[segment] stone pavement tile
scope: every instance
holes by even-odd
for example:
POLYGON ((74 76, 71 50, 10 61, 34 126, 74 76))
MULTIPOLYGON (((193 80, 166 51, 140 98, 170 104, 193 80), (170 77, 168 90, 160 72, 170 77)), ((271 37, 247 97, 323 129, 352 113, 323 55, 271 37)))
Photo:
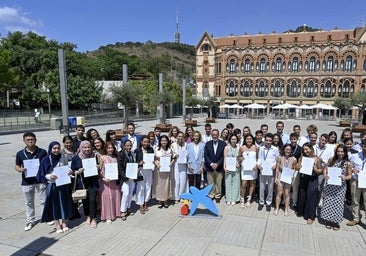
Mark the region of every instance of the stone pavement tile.
POLYGON ((365 242, 365 238, 358 232, 353 232, 342 230, 342 227, 339 231, 329 230, 324 227, 320 228, 313 228, 313 236, 315 248, 316 255, 365 255, 366 247, 365 242))
POLYGON ((223 222, 222 218, 209 218, 189 217, 185 217, 180 219, 180 220, 174 227, 170 232, 173 233, 182 234, 186 234, 193 237, 197 237, 199 239, 203 237, 212 237, 212 234, 216 233, 219 228, 222 224, 223 222))
MULTIPOLYGON (((192 236, 190 232, 184 234, 173 232, 169 232, 166 236, 162 237, 161 241, 154 246, 146 255, 152 256, 157 255, 155 256, 168 255, 185 255, 189 256, 198 255, 203 255, 206 249, 209 245, 212 238, 213 234, 208 235, 202 237, 192 236)), ((192 232, 194 232, 194 225, 192 228, 192 232)))
POLYGON ((268 252, 272 251, 287 254, 293 254, 295 250, 297 255, 305 255, 314 254, 314 244, 312 236, 312 229, 310 225, 304 225, 297 223, 289 223, 281 221, 268 221, 267 223, 263 241, 262 249, 268 251, 268 252))
POLYGON ((251 256, 255 256, 259 255, 260 250, 246 247, 231 245, 218 242, 211 242, 203 255, 206 256, 236 256, 240 255, 251 256))
POLYGON ((243 216, 261 219, 267 219, 268 216, 268 212, 267 212, 264 207, 262 211, 258 211, 257 208, 258 208, 258 204, 255 202, 254 202, 248 207, 242 208, 239 203, 234 206, 228 206, 229 212, 229 214, 239 216, 243 216))
POLYGON ((214 238, 212 243, 221 243, 241 247, 256 249, 260 249, 265 229, 266 221, 261 219, 256 219, 247 217, 231 215, 227 215, 224 219, 222 224, 215 234, 214 238))
POLYGON ((34 251, 27 250, 22 248, 15 247, 11 245, 7 245, 3 244, 0 243, 0 251, 1 255, 10 255, 23 256, 27 256, 36 255, 34 251))

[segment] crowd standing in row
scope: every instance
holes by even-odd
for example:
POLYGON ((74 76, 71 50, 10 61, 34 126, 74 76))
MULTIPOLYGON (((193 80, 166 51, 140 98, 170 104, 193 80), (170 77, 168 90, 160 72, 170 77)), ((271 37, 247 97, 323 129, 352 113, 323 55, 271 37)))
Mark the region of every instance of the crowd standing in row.
POLYGON ((250 207, 257 194, 259 212, 264 208, 269 212, 274 203, 273 215, 279 215, 282 201, 285 217, 290 214, 289 209, 293 208, 297 215, 304 218, 308 224, 312 224, 316 217, 323 222, 328 229, 338 230, 343 219, 344 203, 352 204, 353 219, 346 224, 352 227, 360 222, 360 198, 362 194, 366 206, 366 188, 358 185, 358 178, 364 178, 366 155, 366 133, 360 133, 360 143, 354 143, 351 129, 345 128, 338 142, 336 132, 318 135, 316 125, 307 126, 307 136, 301 136, 301 126, 295 125, 290 135, 284 134, 284 123, 278 120, 275 133, 268 132, 268 125, 264 124, 253 133, 247 125, 243 129, 235 128, 230 122, 221 132, 206 123, 204 135, 188 126, 184 132, 173 126, 168 135, 161 135, 158 128, 143 136, 136 134, 134 124, 128 124, 128 135, 117 141, 113 130, 108 130, 104 141, 96 129, 89 129, 84 137, 85 128, 80 125, 76 127, 76 137, 64 136, 63 147, 56 140, 49 143, 48 152, 36 146, 36 135, 29 131, 22 136, 26 147, 17 153, 15 168, 22 176, 22 187, 27 215, 25 231, 30 230, 35 224, 35 215, 34 196, 36 190, 39 196, 42 213, 41 222, 55 223, 56 233, 68 232, 67 220, 81 217, 78 208, 78 202, 73 202, 71 194, 74 188, 87 190, 87 197, 81 201, 86 219, 85 223, 93 228, 97 227, 97 216, 100 211, 100 220, 111 224, 118 216, 124 221, 133 214, 131 207, 133 192, 141 214, 148 212, 149 200, 155 198, 159 209, 168 208, 171 203, 179 203, 181 194, 189 191, 190 186, 201 188, 211 183, 213 186, 208 196, 219 204, 224 195, 228 206, 239 204, 243 208, 250 207), (58 186, 55 167, 68 166, 66 173, 72 177, 72 183, 58 186), (89 158, 96 164, 97 173, 93 175, 86 175, 87 167, 83 166, 89 158), (25 161, 38 159, 37 171, 31 175, 31 167, 25 167, 25 161), (114 180, 107 176, 110 166, 115 166, 118 174, 114 180), (331 183, 329 179, 334 179, 333 171, 338 171, 339 184, 331 183), (131 168, 136 175, 131 179, 131 168))

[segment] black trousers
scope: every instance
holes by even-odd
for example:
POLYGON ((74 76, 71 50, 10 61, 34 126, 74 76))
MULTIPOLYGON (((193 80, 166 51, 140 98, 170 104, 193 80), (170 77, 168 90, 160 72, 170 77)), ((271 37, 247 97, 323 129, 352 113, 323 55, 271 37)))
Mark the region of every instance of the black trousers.
POLYGON ((201 174, 188 174, 187 177, 188 177, 188 181, 189 187, 193 186, 199 189, 200 189, 201 181, 201 174))
POLYGON ((318 199, 319 192, 318 189, 318 175, 314 175, 310 176, 310 175, 301 174, 300 178, 299 187, 299 192, 298 201, 297 212, 299 216, 303 216, 306 221, 308 219, 315 220, 316 215, 316 211, 318 199))
POLYGON ((97 210, 97 201, 96 203, 97 188, 94 186, 89 186, 87 189, 87 198, 83 200, 82 199, 83 205, 83 207, 85 216, 89 216, 92 219, 96 218, 97 210))

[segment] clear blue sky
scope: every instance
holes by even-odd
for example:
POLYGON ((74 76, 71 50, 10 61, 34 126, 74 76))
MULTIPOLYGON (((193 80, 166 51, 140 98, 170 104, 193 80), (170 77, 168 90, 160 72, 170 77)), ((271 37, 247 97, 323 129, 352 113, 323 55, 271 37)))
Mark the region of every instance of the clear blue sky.
POLYGON ((177 10, 179 17, 179 28, 181 35, 181 42, 192 45, 196 45, 205 31, 219 37, 231 34, 238 35, 246 33, 250 34, 278 32, 282 32, 289 29, 294 29, 303 24, 325 30, 330 30, 336 27, 340 29, 352 29, 366 23, 366 0, 301 0, 264 0, 260 1, 228 0, 98 0, 0 0, 0 33, 3 38, 8 32, 18 30, 24 32, 31 30, 50 39, 60 42, 71 42, 77 45, 77 50, 83 52, 90 50, 95 50, 104 45, 130 41, 137 42, 145 42, 149 40, 156 42, 174 41, 177 10))

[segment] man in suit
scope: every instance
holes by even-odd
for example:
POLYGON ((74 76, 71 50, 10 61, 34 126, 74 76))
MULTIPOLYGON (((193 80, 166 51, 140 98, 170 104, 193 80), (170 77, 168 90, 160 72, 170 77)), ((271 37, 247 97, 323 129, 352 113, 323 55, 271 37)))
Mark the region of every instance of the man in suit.
POLYGON ((127 128, 128 132, 129 132, 127 136, 123 136, 121 139, 121 146, 124 145, 124 144, 126 140, 130 140, 132 143, 132 147, 131 152, 135 152, 135 151, 140 145, 141 140, 141 136, 136 134, 135 133, 135 125, 132 123, 128 123, 127 128))
POLYGON ((204 154, 205 167, 207 172, 208 184, 213 184, 212 190, 210 191, 209 196, 210 198, 215 199, 218 204, 221 198, 222 186, 223 173, 224 149, 227 144, 223 141, 219 140, 219 131, 216 129, 212 129, 212 140, 205 143, 204 154))

